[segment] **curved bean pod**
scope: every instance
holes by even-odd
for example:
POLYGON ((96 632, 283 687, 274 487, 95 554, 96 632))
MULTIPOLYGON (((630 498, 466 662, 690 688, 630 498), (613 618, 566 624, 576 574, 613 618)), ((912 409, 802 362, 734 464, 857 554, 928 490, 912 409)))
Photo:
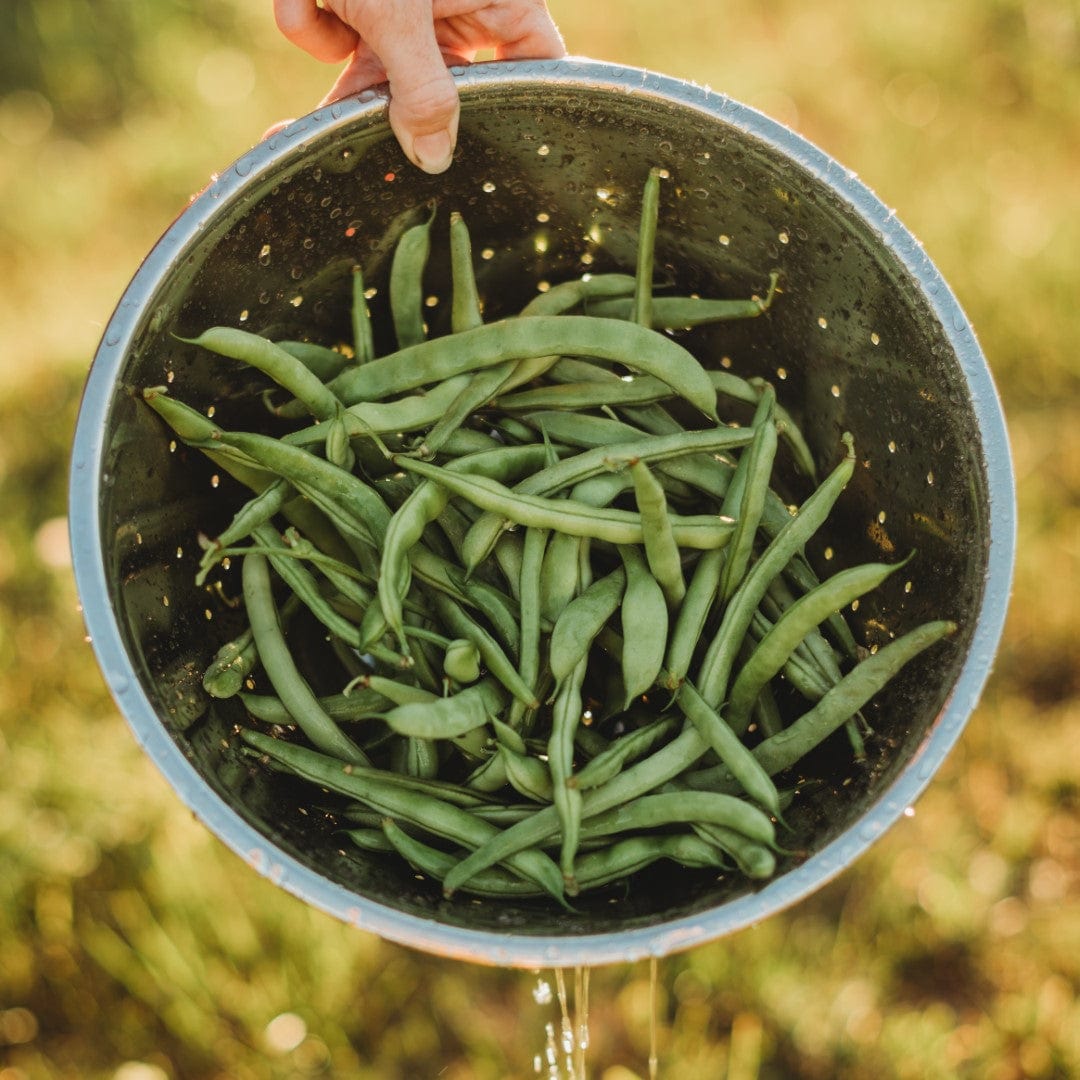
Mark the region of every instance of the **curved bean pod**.
POLYGON ((490 323, 462 333, 428 340, 342 373, 327 386, 345 404, 377 400, 466 372, 481 370, 506 361, 565 354, 589 356, 621 364, 631 357, 635 368, 660 378, 708 417, 716 421, 716 393, 707 372, 689 351, 664 334, 636 325, 576 315, 555 316, 521 316, 490 323))
POLYGON ((289 352, 258 334, 235 328, 219 326, 210 328, 195 338, 180 338, 186 343, 205 348, 218 354, 250 365, 260 370, 304 405, 311 415, 320 420, 330 420, 340 411, 342 406, 335 394, 306 366, 289 352))

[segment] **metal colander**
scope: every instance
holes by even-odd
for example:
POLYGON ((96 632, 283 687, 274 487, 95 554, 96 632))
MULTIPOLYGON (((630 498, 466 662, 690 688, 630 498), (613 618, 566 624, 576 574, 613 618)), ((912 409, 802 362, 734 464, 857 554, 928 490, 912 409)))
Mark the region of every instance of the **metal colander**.
MULTIPOLYGON (((719 94, 644 71, 583 60, 480 65, 456 71, 462 103, 458 151, 450 172, 433 178, 408 165, 389 130, 384 93, 371 91, 310 114, 247 153, 195 198, 141 265, 106 330, 87 382, 73 453, 70 515, 77 580, 93 644, 112 692, 140 742, 194 813, 259 872, 323 910, 394 941, 449 956, 520 966, 604 963, 681 950, 751 924, 805 896, 849 864, 898 818, 934 774, 976 704, 1001 633, 1013 559, 1013 484, 1005 430, 991 378, 967 319, 919 244, 853 175, 785 128, 719 94), (714 872, 646 872, 630 887, 577 898, 573 915, 545 902, 443 901, 437 888, 390 857, 344 851, 316 796, 242 757, 233 727, 245 719, 237 701, 213 701, 202 691, 201 674, 215 650, 242 625, 228 592, 195 587, 199 531, 211 534, 230 517, 239 494, 197 454, 178 446, 140 398, 141 388, 166 383, 176 396, 235 427, 265 423, 260 375, 178 341, 217 323, 328 343, 349 340, 350 268, 359 263, 370 288, 384 290, 396 237, 436 203, 444 226, 452 209, 467 218, 487 319, 513 314, 546 283, 634 265, 641 185, 651 166, 666 168, 656 252, 657 273, 682 293, 742 297, 764 290, 770 269, 779 268, 785 288, 767 317, 695 331, 690 345, 706 362, 771 379, 825 469, 837 459, 841 431, 852 431, 860 464, 828 527, 807 552, 823 574, 857 562, 919 554, 854 616, 862 640, 880 643, 928 618, 953 618, 960 634, 910 665, 876 702, 869 761, 855 765, 844 742, 829 742, 811 763, 822 784, 793 805, 778 875, 762 885, 714 872)), ((440 333, 449 314, 445 229, 436 227, 428 281, 430 327, 440 333)), ((389 349, 390 329, 376 320, 376 342, 389 349)))

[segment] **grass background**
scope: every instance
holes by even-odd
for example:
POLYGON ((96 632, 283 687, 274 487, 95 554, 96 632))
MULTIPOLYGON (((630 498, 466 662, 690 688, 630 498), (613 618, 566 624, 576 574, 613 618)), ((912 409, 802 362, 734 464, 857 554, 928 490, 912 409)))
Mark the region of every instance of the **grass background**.
MULTIPOLYGON (((0 508, 0 1080, 51 1078, 528 1078, 555 1010, 533 1000, 534 976, 430 958, 345 927, 297 902, 255 874, 196 823, 139 750, 106 691, 83 632, 68 563, 64 515, 67 457, 81 385, 106 320, 142 257, 204 181, 244 152, 272 122, 313 108, 334 74, 279 39, 266 1, 7 0, 0 12, 0 508)), ((713 86, 784 121, 860 175, 925 245, 975 325, 999 386, 1010 426, 1019 489, 1020 558, 1006 634, 991 683, 962 740, 915 809, 852 868, 790 913, 661 964, 661 1075, 716 1078, 1061 1077, 1080 1075, 1080 640, 1077 599, 1080 552, 1080 15, 1074 0, 910 0, 903 3, 593 0, 551 0, 571 52, 650 68, 713 86)), ((622 1080, 647 1074, 648 969, 632 964, 592 972, 590 1076, 622 1080)))

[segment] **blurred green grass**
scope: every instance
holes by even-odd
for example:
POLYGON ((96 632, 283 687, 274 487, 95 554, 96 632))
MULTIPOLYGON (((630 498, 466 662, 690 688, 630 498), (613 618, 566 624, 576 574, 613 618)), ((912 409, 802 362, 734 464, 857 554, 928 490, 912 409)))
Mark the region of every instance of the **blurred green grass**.
MULTIPOLYGON (((0 1080, 55 1078, 530 1077, 553 1011, 533 1000, 534 977, 425 957, 341 925, 285 895, 220 846, 185 810, 136 745, 106 692, 83 632, 67 561, 64 525, 67 454, 82 381, 106 319, 144 254, 208 177, 240 155, 273 121, 308 111, 330 84, 332 73, 280 40, 266 4, 40 0, 0 7, 0 328, 6 351, 0 379, 0 769, 0 1080)), ((1019 488, 1020 559, 1005 639, 991 683, 962 740, 915 809, 859 862, 809 900, 755 928, 661 964, 662 1075, 739 1078, 914 1077, 1063 1077, 1080 1074, 1080 633, 1080 440, 1076 421, 1080 370, 1080 14, 1071 0, 909 0, 904 4, 685 2, 551 3, 572 52, 637 65, 711 85, 789 124, 860 175, 925 245, 977 328, 1008 413, 1019 488)), ((648 969, 636 964, 592 973, 590 1076, 623 1080, 647 1074, 648 969)))

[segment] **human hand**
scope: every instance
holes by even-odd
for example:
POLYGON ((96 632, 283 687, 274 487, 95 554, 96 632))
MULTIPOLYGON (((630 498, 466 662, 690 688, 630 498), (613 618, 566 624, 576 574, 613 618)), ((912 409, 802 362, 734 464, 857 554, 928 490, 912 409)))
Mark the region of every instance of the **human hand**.
POLYGON ((450 166, 457 135, 459 108, 458 95, 447 65, 472 62, 480 51, 493 48, 495 59, 528 59, 557 58, 565 55, 565 46, 543 0, 323 0, 320 7, 315 0, 274 0, 274 15, 279 28, 287 39, 323 62, 348 61, 322 105, 387 81, 390 85, 389 123, 410 161, 428 173, 440 173, 450 166))

